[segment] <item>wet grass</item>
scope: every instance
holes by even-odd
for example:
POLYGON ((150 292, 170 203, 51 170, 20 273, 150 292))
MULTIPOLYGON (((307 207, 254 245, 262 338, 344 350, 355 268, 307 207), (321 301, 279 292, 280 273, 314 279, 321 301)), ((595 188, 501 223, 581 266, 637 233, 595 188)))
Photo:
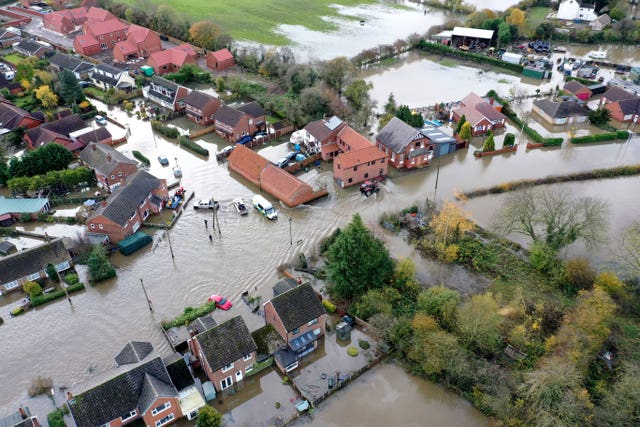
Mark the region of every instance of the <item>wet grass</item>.
POLYGON ((443 59, 439 62, 441 66, 448 67, 456 67, 458 64, 455 62, 451 60, 445 59, 443 59))
POLYGON ((8 54, 3 57, 3 59, 15 65, 16 65, 24 60, 24 57, 21 56, 16 54, 8 54))
POLYGON ((532 35, 537 27, 546 20, 546 16, 547 16, 551 9, 547 7, 534 7, 529 9, 528 9, 526 13, 525 32, 532 35))
MULTIPOLYGON (((299 25, 312 30, 326 32, 339 30, 338 24, 323 17, 350 19, 356 19, 356 17, 339 15, 337 8, 330 6, 336 4, 344 6, 355 6, 363 4, 373 4, 378 2, 371 0, 316 0, 309 2, 300 2, 296 0, 237 0, 232 2, 225 0, 195 0, 187 2, 180 0, 151 0, 156 5, 167 4, 175 10, 188 16, 191 22, 207 19, 217 23, 234 38, 240 40, 248 40, 271 45, 285 45, 291 42, 286 36, 274 32, 280 24, 299 25)), ((134 0, 124 0, 124 2, 135 6, 138 2, 134 0)))

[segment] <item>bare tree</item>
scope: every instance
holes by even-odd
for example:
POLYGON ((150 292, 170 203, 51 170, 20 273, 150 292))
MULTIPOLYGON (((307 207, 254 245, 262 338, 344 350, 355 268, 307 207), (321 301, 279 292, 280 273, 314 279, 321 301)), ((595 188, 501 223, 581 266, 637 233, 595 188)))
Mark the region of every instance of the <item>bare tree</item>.
POLYGON ((500 232, 507 234, 513 232, 523 234, 531 238, 534 243, 542 243, 557 252, 581 239, 588 247, 592 247, 603 241, 606 235, 608 210, 604 201, 588 197, 575 197, 567 190, 554 191, 546 189, 528 189, 528 190, 512 192, 508 197, 500 213, 494 226, 500 232))
POLYGON ((635 221, 631 226, 624 230, 620 238, 617 250, 619 258, 622 262, 625 269, 633 278, 640 278, 640 221, 635 221))

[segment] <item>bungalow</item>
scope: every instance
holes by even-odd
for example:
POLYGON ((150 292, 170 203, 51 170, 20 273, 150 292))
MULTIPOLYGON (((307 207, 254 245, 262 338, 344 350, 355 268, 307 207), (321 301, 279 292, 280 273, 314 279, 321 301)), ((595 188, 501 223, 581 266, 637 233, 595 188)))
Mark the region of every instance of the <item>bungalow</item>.
POLYGON ((29 149, 36 149, 43 145, 50 143, 57 143, 66 147, 71 151, 76 151, 85 147, 76 143, 79 136, 93 131, 78 114, 72 114, 55 121, 45 123, 38 127, 29 130, 24 134, 23 139, 29 149))
POLYGON ((334 178, 339 185, 344 188, 348 186, 357 184, 371 178, 383 176, 387 175, 388 162, 388 158, 387 154, 374 145, 368 140, 349 126, 344 126, 337 136, 337 142, 341 152, 334 160, 333 169, 334 178))
POLYGON ((120 62, 125 62, 132 59, 145 58, 151 54, 162 50, 161 40, 155 32, 147 28, 131 24, 126 32, 126 40, 120 41, 115 44, 113 51, 114 60, 120 62))
MULTIPOLYGON (((1 241, 0 242, 0 255, 5 256, 12 254, 17 252, 17 247, 12 242, 5 240, 1 241)), ((6 217, 11 218, 10 214, 5 214, 4 217, 6 217)), ((1 221, 2 217, 0 217, 1 221)))
POLYGON ((470 122, 472 129, 472 135, 475 136, 484 134, 489 131, 500 127, 504 127, 507 119, 505 115, 501 113, 502 106, 492 98, 485 99, 472 92, 462 99, 461 106, 453 111, 453 118, 457 123, 464 115, 467 122, 470 122))
POLYGON ((24 408, 20 407, 19 410, 8 415, 6 417, 0 418, 0 425, 4 427, 41 427, 40 423, 35 415, 32 415, 28 407, 24 408))
POLYGON ((640 97, 629 92, 617 86, 611 86, 602 96, 599 106, 608 109, 612 119, 622 122, 635 122, 637 121, 640 108, 640 97))
POLYGON ((333 158, 339 154, 340 148, 337 143, 337 134, 347 125, 339 118, 334 116, 330 118, 313 121, 305 126, 297 137, 292 135, 292 140, 305 146, 306 150, 311 154, 320 153, 323 160, 327 161, 333 158))
POLYGON ((78 80, 82 80, 89 77, 89 76, 94 70, 95 65, 83 61, 73 56, 59 52, 56 52, 49 60, 51 69, 56 73, 58 73, 63 70, 69 71, 75 75, 78 80))
POLYGON ((54 265, 56 271, 61 272, 65 271, 71 268, 73 264, 71 257, 68 250, 65 246, 62 239, 55 239, 53 241, 0 258, 0 296, 22 288, 23 284, 29 281, 37 281, 47 278, 46 267, 50 264, 54 265))
POLYGON ((249 134, 254 135, 257 131, 264 130, 266 123, 266 112, 258 102, 253 101, 243 105, 236 109, 248 116, 249 134))
POLYGON ((169 49, 155 52, 150 55, 147 65, 153 68, 156 75, 161 75, 178 71, 186 64, 196 64, 196 60, 197 54, 191 45, 187 44, 183 44, 169 49))
POLYGON ((413 169, 428 166, 433 155, 434 149, 434 145, 426 136, 397 117, 393 117, 385 127, 380 131, 376 137, 376 143, 379 149, 390 156, 389 164, 398 169, 402 168, 413 169))
POLYGON ((98 186, 111 191, 118 187, 128 176, 133 174, 138 170, 137 166, 137 162, 127 157, 112 147, 107 145, 91 142, 80 153, 80 159, 86 166, 94 170, 98 186))
POLYGON ((50 45, 35 41, 26 39, 22 39, 21 41, 17 43, 12 46, 13 50, 22 55, 29 57, 34 56, 38 58, 42 58, 48 55, 53 50, 50 45))
POLYGON ((183 110, 184 106, 184 100, 191 91, 187 88, 178 84, 157 76, 152 76, 149 85, 143 89, 143 93, 144 97, 164 107, 173 111, 183 110))
POLYGON ((40 126, 44 121, 44 116, 40 113, 31 113, 15 105, 9 101, 2 99, 0 102, 0 128, 12 131, 16 130, 18 128, 22 128, 31 129, 40 126))
POLYGON ((588 117, 588 108, 573 99, 556 102, 546 99, 542 99, 533 101, 532 111, 536 113, 549 124, 554 125, 560 125, 574 123, 582 123, 586 121, 588 117))
POLYGON ((112 88, 124 90, 129 90, 135 87, 135 80, 129 75, 128 71, 106 64, 102 63, 96 65, 91 77, 91 81, 95 84, 94 85, 106 91, 112 88))
POLYGON ((612 21, 611 17, 607 14, 606 13, 602 15, 601 15, 590 23, 589 25, 592 31, 600 31, 604 29, 609 25, 610 25, 612 21))
POLYGON ((581 83, 576 80, 571 80, 566 82, 563 88, 564 92, 572 94, 577 98, 584 101, 588 100, 592 96, 592 91, 588 87, 581 83))
POLYGON ((101 22, 86 22, 83 26, 83 34, 76 37, 73 44, 76 53, 87 56, 95 55, 103 51, 113 49, 117 42, 123 41, 127 38, 126 34, 128 29, 128 25, 117 19, 111 19, 101 22))
POLYGON ((313 289, 311 285, 307 283, 296 287, 273 298, 264 304, 265 320, 266 324, 272 325, 285 342, 288 350, 279 352, 275 357, 276 363, 282 372, 288 372, 296 368, 300 359, 305 355, 310 353, 318 347, 318 339, 326 334, 326 320, 327 314, 319 296, 313 289), (292 362, 292 355, 295 355, 295 362, 292 362))
POLYGON ((229 169, 239 174, 261 189, 279 199, 288 207, 294 207, 318 198, 328 194, 326 188, 315 190, 309 185, 282 169, 278 167, 257 153, 242 145, 238 144, 228 158, 229 169))
POLYGON ((112 243, 116 243, 128 236, 134 234, 151 214, 159 214, 162 210, 164 201, 168 198, 166 180, 157 178, 143 170, 139 170, 124 179, 121 183, 88 219, 86 223, 89 235, 107 236, 112 243))
POLYGON ((75 425, 79 427, 118 426, 140 419, 144 425, 160 427, 171 423, 183 417, 180 406, 179 394, 169 375, 165 365, 159 356, 146 361, 119 366, 110 371, 108 379, 96 385, 96 381, 89 380, 74 387, 67 404, 75 425))
POLYGON ((193 89, 184 99, 186 117, 195 123, 205 126, 213 123, 213 116, 220 107, 221 103, 220 99, 202 92, 193 89))
POLYGON ((249 116, 238 110, 222 104, 213 116, 213 121, 215 128, 217 134, 223 138, 233 141, 237 140, 243 136, 250 134, 249 116))
POLYGON ((233 54, 226 48, 209 53, 206 58, 206 63, 208 67, 212 69, 217 71, 221 71, 234 65, 235 65, 233 54))
POLYGON ((195 336, 189 343, 192 353, 198 358, 205 373, 218 392, 224 390, 241 381, 249 373, 253 370, 257 354, 257 346, 242 317, 236 316, 209 329, 195 336))

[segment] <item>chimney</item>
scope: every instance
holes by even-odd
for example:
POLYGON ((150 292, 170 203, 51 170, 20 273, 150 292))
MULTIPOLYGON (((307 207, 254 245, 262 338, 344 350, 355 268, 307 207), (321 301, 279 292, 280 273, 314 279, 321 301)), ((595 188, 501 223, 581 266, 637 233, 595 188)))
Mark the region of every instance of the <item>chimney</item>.
POLYGON ((95 151, 97 148, 96 144, 93 144, 92 142, 92 151, 95 151))
POLYGON ((112 160, 112 157, 110 153, 107 153, 106 158, 106 159, 109 164, 112 160))
POLYGON ((491 97, 489 101, 490 104, 493 105, 494 105, 494 97, 491 97))

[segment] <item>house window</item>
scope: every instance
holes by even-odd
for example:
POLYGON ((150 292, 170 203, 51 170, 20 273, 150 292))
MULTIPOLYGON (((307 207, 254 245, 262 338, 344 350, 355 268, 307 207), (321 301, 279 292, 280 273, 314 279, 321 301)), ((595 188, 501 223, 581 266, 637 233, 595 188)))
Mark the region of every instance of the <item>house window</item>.
POLYGON ((101 427, 110 427, 110 423, 106 423, 100 426, 101 427))
POLYGON ((369 174, 367 173, 365 173, 364 176, 365 179, 368 178, 369 174))
POLYGON ((359 166, 356 166, 353 168, 354 172, 357 171, 358 167, 359 166))
POLYGON ((153 416, 157 415, 167 409, 171 408, 171 404, 170 402, 166 402, 154 408, 151 412, 153 416))
POLYGON ((143 213, 143 220, 147 218, 150 214, 150 213, 149 209, 146 209, 143 213))
POLYGON ((137 411, 134 409, 127 414, 121 417, 121 421, 124 422, 128 421, 129 420, 137 415, 137 411))
POLYGON ((245 374, 251 372, 253 369, 253 365, 249 365, 251 366, 247 366, 245 369, 245 374))
POLYGON ((103 224, 99 224, 99 229, 101 230, 105 229, 104 228, 103 224))
POLYGON ((102 50, 106 50, 107 48, 107 44, 105 43, 101 43, 100 46, 102 50))
POLYGON ((122 177, 122 172, 118 172, 118 176, 121 177, 122 177))
POLYGON ((37 273, 29 274, 31 275, 27 276, 27 279, 31 281, 36 280, 38 280, 40 278, 40 274, 38 271, 37 273))
POLYGON ((13 281, 8 283, 4 285, 4 286, 6 290, 13 289, 19 286, 19 284, 17 280, 15 280, 13 281))
POLYGON ((115 175, 111 175, 111 179, 115 179, 115 175))
POLYGON ((351 178, 349 178, 348 181, 348 183, 352 183, 353 179, 351 178))
POLYGON ((341 169, 341 165, 339 163, 337 166, 339 170, 341 169))
POLYGON ((299 328, 295 328, 291 331, 293 333, 291 334, 295 334, 294 335, 299 333, 299 328))
POLYGON ((308 326, 311 326, 318 323, 318 319, 316 319, 318 318, 314 319, 308 322, 308 326))
POLYGON ((231 363, 225 366, 221 369, 221 372, 226 372, 234 368, 234 363, 231 363))
POLYGON ((91 229, 95 229, 95 224, 92 224, 90 225, 91 229))
POLYGON ((230 376, 224 379, 220 382, 221 390, 223 390, 229 387, 233 384, 233 378, 234 377, 230 376))
POLYGON ((252 357, 253 357, 251 353, 246 355, 243 358, 243 359, 245 362, 252 359, 252 357))
POLYGON ((415 148, 420 148, 420 142, 416 142, 415 144, 415 148))
POLYGON ((168 423, 174 420, 175 419, 175 415, 172 413, 165 417, 155 422, 155 426, 158 427, 159 427, 168 423))

